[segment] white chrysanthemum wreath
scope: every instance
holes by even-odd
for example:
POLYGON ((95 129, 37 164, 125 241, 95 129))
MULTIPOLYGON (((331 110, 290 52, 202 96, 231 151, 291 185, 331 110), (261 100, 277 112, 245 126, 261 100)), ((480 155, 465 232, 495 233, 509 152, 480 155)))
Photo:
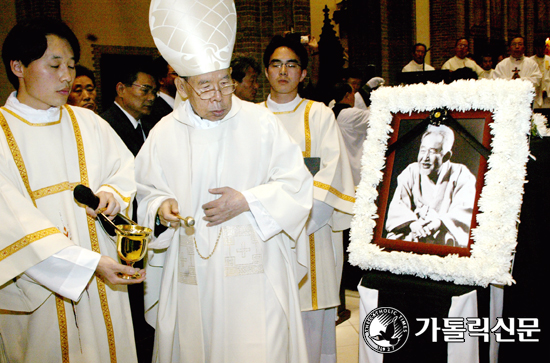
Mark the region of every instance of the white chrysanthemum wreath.
POLYGON ((352 224, 349 262, 366 270, 372 269, 454 282, 458 284, 486 286, 491 283, 510 285, 514 282, 511 273, 511 265, 517 241, 517 230, 526 172, 526 165, 529 153, 528 136, 530 131, 532 114, 531 103, 534 97, 534 88, 530 82, 519 80, 470 80, 454 82, 450 84, 436 84, 383 87, 371 94, 370 125, 362 159, 362 178, 356 194, 355 215, 352 224), (439 108, 446 108, 451 111, 468 111, 472 110, 489 111, 493 114, 491 151, 484 183, 478 203, 477 226, 472 232, 471 257, 460 257, 454 254, 443 257, 434 255, 395 251, 388 252, 372 242, 377 213, 378 186, 382 179, 388 140, 392 129, 390 125, 394 113, 427 112, 439 108))

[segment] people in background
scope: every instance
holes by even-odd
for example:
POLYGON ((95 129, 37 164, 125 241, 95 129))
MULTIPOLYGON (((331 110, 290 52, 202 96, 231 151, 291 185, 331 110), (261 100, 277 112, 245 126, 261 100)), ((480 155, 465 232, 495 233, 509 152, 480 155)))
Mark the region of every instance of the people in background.
POLYGON ((150 114, 144 118, 144 123, 147 123, 147 128, 151 129, 160 119, 173 111, 175 104, 175 99, 177 91, 175 84, 175 80, 178 76, 172 67, 165 61, 163 57, 159 56, 152 62, 152 75, 156 80, 159 87, 158 90, 157 97, 155 100, 150 114))
POLYGON ((536 88, 541 84, 542 76, 537 63, 530 58, 524 56, 525 48, 524 38, 521 36, 511 37, 509 44, 510 56, 502 61, 495 67, 494 78, 515 79, 524 79, 530 81, 536 88))
POLYGON ((231 62, 231 67, 232 71, 231 75, 236 86, 235 95, 244 101, 255 102, 256 95, 259 88, 258 80, 258 76, 260 73, 260 65, 254 58, 246 55, 239 54, 234 56, 231 62))
POLYGON ((459 38, 456 42, 454 50, 455 56, 446 61, 443 65, 441 69, 444 70, 449 70, 453 72, 463 68, 468 68, 472 71, 476 73, 478 78, 483 76, 484 71, 475 61, 468 57, 469 51, 469 41, 465 38, 459 38))
POLYGON ((484 72, 481 77, 482 78, 488 79, 492 79, 494 78, 493 59, 491 55, 490 54, 486 54, 482 56, 482 62, 481 62, 484 72))
POLYGON ((550 108, 550 100, 548 99, 548 95, 550 92, 550 56, 545 54, 546 44, 546 38, 539 38, 535 39, 534 46, 535 54, 530 58, 536 62, 542 75, 541 83, 536 89, 535 108, 550 108))
POLYGON ((429 71, 436 69, 430 65, 425 63, 425 59, 427 48, 425 44, 421 43, 418 43, 413 46, 412 53, 412 59, 407 65, 403 67, 402 72, 410 72, 429 71))
POLYGON ((149 64, 143 63, 136 63, 126 66, 119 74, 119 79, 116 85, 116 96, 113 104, 105 111, 101 115, 111 126, 121 138, 134 156, 138 153, 152 126, 150 123, 142 122, 145 116, 148 116, 151 112, 158 93, 158 87, 149 64))
POLYGON ((71 105, 87 108, 95 112, 97 111, 97 105, 96 100, 97 94, 94 73, 82 65, 76 65, 76 76, 70 93, 67 102, 70 106, 71 105))
POLYGON ((359 184, 361 176, 361 161, 363 148, 363 144, 366 138, 368 125, 368 121, 370 112, 367 110, 362 110, 354 107, 355 101, 353 90, 349 84, 345 83, 337 83, 334 88, 334 95, 336 103, 332 109, 335 115, 339 127, 342 134, 348 155, 352 171, 355 187, 359 184))

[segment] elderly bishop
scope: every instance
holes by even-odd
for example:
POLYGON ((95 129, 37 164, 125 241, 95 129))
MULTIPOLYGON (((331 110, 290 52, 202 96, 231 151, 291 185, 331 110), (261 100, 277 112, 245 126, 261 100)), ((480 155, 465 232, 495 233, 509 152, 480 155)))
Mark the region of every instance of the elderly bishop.
POLYGON ((312 203, 312 178, 304 164, 299 147, 293 142, 275 116, 263 107, 240 100, 232 94, 235 89, 229 67, 236 31, 235 7, 232 1, 209 0, 200 2, 184 1, 172 4, 153 0, 150 10, 150 26, 155 43, 163 56, 178 74, 176 84, 178 91, 186 100, 155 126, 136 159, 136 176, 138 183, 139 221, 146 226, 156 227, 157 237, 152 240, 147 268, 149 281, 146 287, 146 317, 156 330, 153 362, 307 362, 307 355, 299 305, 298 282, 305 273, 304 228, 312 203), (196 31, 205 21, 212 33, 196 31), (188 216, 194 217, 195 224, 189 222, 188 216))

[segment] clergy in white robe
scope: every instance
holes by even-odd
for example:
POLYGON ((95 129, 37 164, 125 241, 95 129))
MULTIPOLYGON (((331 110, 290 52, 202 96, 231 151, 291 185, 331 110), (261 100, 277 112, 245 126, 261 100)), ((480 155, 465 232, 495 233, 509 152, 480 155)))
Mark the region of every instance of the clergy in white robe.
POLYGON ((64 23, 49 18, 19 22, 9 33, 4 43, 2 55, 8 77, 17 92, 12 93, 0 111, 0 211, 3 224, 0 233, 0 357, 11 362, 137 362, 126 287, 119 285, 142 282, 145 276, 132 281, 122 279, 117 273, 133 274, 136 269, 118 263, 115 244, 101 228, 95 218, 99 211, 112 218, 120 211, 126 211, 135 191, 132 155, 108 124, 91 111, 83 108, 65 106, 75 75, 74 67, 79 58, 79 46, 75 35, 64 23), (80 183, 89 186, 99 199, 97 210, 79 205, 74 200, 72 189, 80 183), (35 47, 24 47, 25 42, 33 43, 35 47))
POLYGON ((535 104, 535 108, 550 108, 550 101, 548 98, 548 94, 550 94, 550 56, 543 54, 542 58, 535 54, 530 58, 536 62, 542 75, 541 83, 536 89, 535 104), (542 97, 544 92, 546 92, 546 97, 542 97))
POLYGON ((293 139, 300 145, 304 158, 320 157, 320 169, 313 177, 314 193, 314 204, 324 205, 329 210, 325 223, 311 229, 320 228, 310 235, 310 259, 308 277, 300 287, 302 310, 308 311, 335 307, 340 304, 339 291, 343 260, 342 230, 349 228, 354 200, 354 182, 344 140, 336 122, 332 111, 321 103, 296 97, 291 103, 277 104, 269 97, 263 104, 279 118, 293 139))
POLYGON ((530 58, 523 56, 516 58, 510 56, 497 64, 494 74, 494 78, 514 79, 519 78, 530 81, 537 88, 541 83, 542 77, 542 73, 540 72, 538 64, 530 58))
POLYGON ((448 60, 444 63, 441 69, 446 70, 454 71, 458 69, 466 67, 472 69, 480 78, 483 77, 484 70, 473 60, 467 57, 461 58, 454 56, 448 60))
POLYGON ((402 72, 411 72, 430 71, 435 70, 435 68, 428 64, 424 63, 417 63, 413 58, 408 64, 403 67, 402 72))
POLYGON ((354 184, 356 187, 359 183, 361 178, 361 161, 363 154, 363 144, 366 138, 368 126, 368 122, 370 113, 368 110, 362 110, 355 107, 349 107, 341 110, 336 119, 343 138, 352 171, 354 184))
POLYGON ((467 248, 474 204, 476 179, 465 165, 450 162, 452 144, 454 140, 451 130, 445 126, 429 126, 428 131, 424 133, 418 157, 418 161, 409 165, 400 174, 397 179, 398 184, 388 208, 388 212, 385 227, 387 234, 386 238, 428 243, 467 248))
POLYGON ((481 75, 480 79, 494 79, 494 69, 488 69, 490 70, 485 70, 483 74, 481 75))
POLYGON ((336 118, 337 123, 341 132, 346 148, 352 171, 355 187, 359 184, 361 177, 361 161, 363 153, 363 144, 366 138, 370 111, 361 109, 354 107, 355 102, 353 95, 353 90, 348 84, 342 83, 337 83, 334 88, 333 92, 335 97, 338 101, 332 109, 336 118))
POLYGON ((456 41, 454 50, 455 52, 455 56, 446 61, 440 69, 445 70, 455 71, 462 68, 469 68, 475 72, 480 79, 483 75, 484 71, 473 59, 468 58, 469 50, 469 41, 465 38, 460 38, 456 41))
POLYGON ((72 191, 75 185, 86 184, 96 193, 103 191, 111 193, 125 211, 135 191, 132 155, 109 125, 91 111, 83 108, 67 106, 38 110, 19 103, 13 92, 0 112, 0 121, 3 131, 0 138, 0 180, 2 201, 0 208, 2 216, 0 274, 0 343, 6 351, 8 362, 58 362, 68 360, 76 362, 137 362, 131 318, 126 287, 111 285, 94 275, 100 256, 107 255, 118 261, 115 242, 103 231, 98 222, 86 214, 86 210, 75 202, 72 191))
POLYGON ((276 117, 260 106, 242 101, 233 96, 229 104, 230 109, 225 116, 213 121, 199 117, 188 99, 153 128, 136 159, 136 174, 138 182, 139 221, 147 226, 154 227, 159 206, 171 197, 178 202, 180 216, 191 216, 197 221, 193 228, 172 225, 151 242, 146 285, 146 318, 156 328, 154 362, 307 362, 307 356, 299 305, 298 284, 305 271, 307 253, 304 226, 312 204, 312 185, 311 176, 305 166, 298 146, 293 143, 276 117), (251 209, 213 227, 204 218, 208 210, 202 207, 207 203, 218 199, 219 195, 213 188, 229 187, 244 194, 251 209))
POLYGON ((425 63, 425 59, 427 48, 425 44, 421 43, 417 43, 412 47, 411 54, 413 59, 402 69, 402 72, 415 72, 428 71, 435 70, 435 68, 425 63))
POLYGON ((365 101, 360 93, 361 92, 355 92, 354 96, 355 100, 355 107, 364 110, 368 110, 368 106, 367 106, 365 101))
POLYGON ((495 69, 494 78, 515 79, 520 78, 531 82, 535 88, 541 85, 542 74, 537 63, 533 60, 524 56, 525 48, 525 43, 523 37, 516 37, 511 39, 509 44, 510 56, 498 63, 495 69))
POLYGON ((353 206, 355 201, 353 177, 343 139, 336 123, 332 110, 321 103, 301 98, 297 92, 299 83, 305 78, 307 66, 307 53, 301 44, 288 37, 275 36, 264 52, 264 63, 266 76, 271 86, 271 92, 268 98, 263 104, 279 118, 292 138, 300 147, 313 175, 314 199, 312 211, 308 221, 307 232, 309 239, 309 266, 307 278, 300 283, 300 298, 310 362, 336 362, 335 324, 336 316, 336 308, 340 303, 339 294, 343 263, 343 230, 349 228, 353 206))

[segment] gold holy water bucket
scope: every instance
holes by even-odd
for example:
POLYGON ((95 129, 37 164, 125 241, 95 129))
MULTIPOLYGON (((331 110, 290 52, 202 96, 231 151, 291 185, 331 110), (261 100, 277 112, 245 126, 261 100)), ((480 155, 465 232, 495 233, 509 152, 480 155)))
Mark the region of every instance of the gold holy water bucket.
MULTIPOLYGON (((134 224, 127 225, 117 225, 115 231, 117 235, 117 251, 121 260, 125 261, 127 265, 131 266, 135 263, 143 259, 147 251, 148 244, 150 240, 152 231, 150 228, 144 227, 134 224)), ((142 276, 138 273, 131 275, 122 274, 121 277, 125 279, 136 279, 142 276)))

